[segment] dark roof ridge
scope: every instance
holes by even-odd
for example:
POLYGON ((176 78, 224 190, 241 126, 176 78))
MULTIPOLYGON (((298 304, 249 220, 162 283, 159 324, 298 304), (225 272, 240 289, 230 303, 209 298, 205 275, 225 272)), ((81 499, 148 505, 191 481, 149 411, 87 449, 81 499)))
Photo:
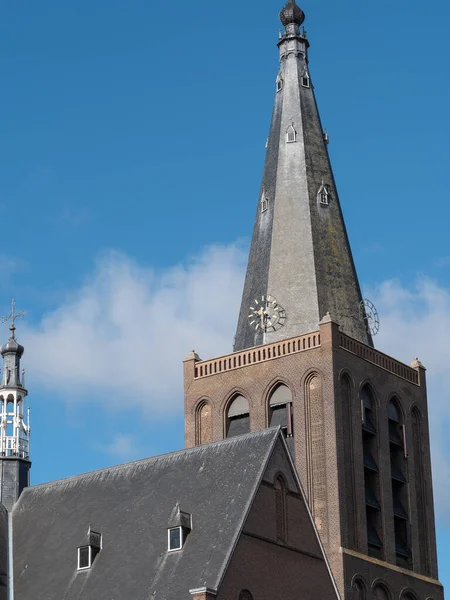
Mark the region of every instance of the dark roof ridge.
MULTIPOLYGON (((45 488, 50 488, 57 485, 79 481, 102 473, 111 472, 113 473, 125 468, 130 468, 134 466, 144 465, 164 459, 197 453, 203 451, 207 448, 213 448, 224 445, 233 445, 253 437, 258 438, 258 437, 271 436, 275 439, 278 432, 279 427, 273 427, 243 435, 189 448, 182 449, 158 455, 107 467, 102 468, 87 472, 30 486, 24 489, 21 496, 30 493, 34 490, 45 488)), ((20 503, 20 498, 16 505, 20 503)))

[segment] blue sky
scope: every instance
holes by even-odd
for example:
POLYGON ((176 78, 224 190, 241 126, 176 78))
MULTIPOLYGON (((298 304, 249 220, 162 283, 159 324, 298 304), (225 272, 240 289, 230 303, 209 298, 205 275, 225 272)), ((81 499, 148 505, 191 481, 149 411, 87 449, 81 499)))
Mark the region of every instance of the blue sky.
MULTIPOLYGON (((194 347, 203 358, 231 350, 275 89, 279 2, 264 0, 218 4, 203 0, 154 4, 140 0, 63 3, 20 0, 2 5, 0 24, 1 121, 0 130, 0 204, 3 232, 0 310, 8 315, 11 296, 28 312, 17 332, 27 351, 24 359, 32 409, 33 479, 34 483, 183 447, 181 360, 194 347)), ((368 3, 354 0, 345 3, 305 0, 311 69, 322 119, 331 139, 330 152, 361 285, 378 305, 382 327, 376 346, 408 362, 417 354, 427 366, 442 582, 450 584, 450 515, 446 491, 450 482, 449 449, 445 433, 449 422, 450 253, 447 233, 450 216, 447 187, 450 92, 447 43, 450 8, 443 0, 368 3)))

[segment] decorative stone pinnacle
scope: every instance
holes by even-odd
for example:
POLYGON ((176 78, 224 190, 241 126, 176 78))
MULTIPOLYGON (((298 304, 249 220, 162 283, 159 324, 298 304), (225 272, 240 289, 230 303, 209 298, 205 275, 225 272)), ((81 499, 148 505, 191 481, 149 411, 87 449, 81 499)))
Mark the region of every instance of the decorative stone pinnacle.
POLYGON ((281 22, 285 27, 291 24, 295 24, 298 26, 302 25, 305 19, 305 15, 302 9, 296 4, 295 0, 289 0, 285 6, 280 13, 279 17, 281 22))

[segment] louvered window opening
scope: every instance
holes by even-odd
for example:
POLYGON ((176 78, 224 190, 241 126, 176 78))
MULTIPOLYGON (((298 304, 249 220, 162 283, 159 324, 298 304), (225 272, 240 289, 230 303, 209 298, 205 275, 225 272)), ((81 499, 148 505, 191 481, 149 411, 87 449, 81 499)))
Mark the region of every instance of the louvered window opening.
POLYGON ((388 420, 390 451, 390 459, 392 486, 392 503, 394 518, 395 550, 396 548, 397 565, 404 568, 412 568, 410 547, 409 540, 410 535, 409 516, 405 508, 408 504, 407 467, 406 459, 407 455, 405 431, 400 411, 395 400, 390 400, 388 407, 388 420))
POLYGON ((241 395, 239 395, 234 398, 228 409, 227 418, 227 428, 226 437, 229 438, 245 434, 250 432, 250 423, 249 404, 246 398, 241 395))
POLYGON ((377 460, 378 458, 378 444, 376 423, 375 404, 373 396, 370 389, 366 386, 361 392, 361 407, 363 450, 364 478, 365 478, 365 500, 367 531, 368 554, 376 558, 383 558, 382 552, 383 546, 381 537, 382 523, 381 505, 379 501, 379 477, 377 460))

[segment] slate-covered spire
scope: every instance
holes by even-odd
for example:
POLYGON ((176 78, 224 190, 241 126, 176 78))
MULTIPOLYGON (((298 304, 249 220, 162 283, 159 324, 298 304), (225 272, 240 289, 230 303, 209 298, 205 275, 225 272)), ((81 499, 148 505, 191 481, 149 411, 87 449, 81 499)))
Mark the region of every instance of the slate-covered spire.
POLYGON ((328 312, 339 324, 342 331, 362 342, 372 345, 372 339, 367 330, 361 306, 361 294, 328 154, 328 137, 324 134, 317 107, 308 65, 308 43, 305 30, 300 31, 305 15, 293 0, 289 0, 279 15, 285 30, 278 43, 280 54, 280 68, 276 83, 275 105, 273 113, 246 277, 235 342, 235 351, 317 330, 319 322, 328 312), (265 318, 261 306, 270 295, 285 312, 278 310, 277 315, 270 307, 265 318))

